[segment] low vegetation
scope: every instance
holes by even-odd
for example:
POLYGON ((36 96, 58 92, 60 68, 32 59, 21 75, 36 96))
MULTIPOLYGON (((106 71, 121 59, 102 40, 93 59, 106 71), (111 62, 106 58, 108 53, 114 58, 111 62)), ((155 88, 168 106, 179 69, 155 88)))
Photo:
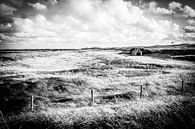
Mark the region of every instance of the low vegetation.
POLYGON ((8 122, 9 127, 13 129, 23 128, 34 129, 61 129, 70 128, 75 129, 79 128, 88 129, 95 128, 99 129, 106 128, 110 129, 115 128, 122 129, 127 128, 131 129, 150 128, 161 128, 168 129, 172 128, 179 129, 191 129, 195 126, 194 119, 195 115, 194 112, 194 108, 195 97, 170 96, 161 98, 155 99, 150 100, 146 99, 139 100, 134 102, 120 103, 112 105, 107 105, 91 107, 85 107, 70 109, 60 108, 62 107, 56 108, 49 108, 43 111, 34 113, 30 112, 16 116, 9 117, 8 122))
MULTIPOLYGON (((47 129, 76 128, 128 128, 134 129, 143 128, 165 128, 163 129, 175 128, 190 129, 195 126, 194 101, 195 90, 194 86, 195 82, 195 64, 192 62, 170 59, 164 59, 156 57, 146 56, 131 56, 124 54, 119 54, 120 50, 74 50, 70 51, 41 51, 37 52, 33 51, 13 53, 1 53, 0 61, 0 108, 10 129, 20 129, 24 128, 33 129, 47 129), (35 96, 34 105, 34 112, 30 111, 31 95, 35 96), (95 104, 90 107, 91 97, 90 90, 94 91, 95 104), (142 94, 139 93, 142 85, 142 94)), ((7 128, 1 117, 0 118, 0 124, 2 128, 7 128)))

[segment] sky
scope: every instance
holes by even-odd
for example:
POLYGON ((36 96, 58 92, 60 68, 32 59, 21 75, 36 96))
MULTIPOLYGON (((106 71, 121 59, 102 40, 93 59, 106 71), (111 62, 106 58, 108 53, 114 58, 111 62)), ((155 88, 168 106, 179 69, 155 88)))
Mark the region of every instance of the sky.
POLYGON ((195 43, 195 1, 191 0, 112 0, 0 0, 0 49, 70 49, 92 47, 117 47, 140 46, 163 45, 186 43, 195 43))

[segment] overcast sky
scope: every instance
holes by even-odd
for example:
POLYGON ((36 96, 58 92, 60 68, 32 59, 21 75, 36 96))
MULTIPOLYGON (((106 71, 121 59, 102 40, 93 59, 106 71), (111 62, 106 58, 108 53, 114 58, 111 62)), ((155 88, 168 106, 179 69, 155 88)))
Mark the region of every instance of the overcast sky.
POLYGON ((72 48, 97 47, 117 47, 138 46, 161 45, 175 43, 173 44, 184 43, 195 43, 195 4, 194 0, 153 0, 155 1, 147 0, 0 0, 0 49, 50 49, 63 48, 67 49, 72 48))

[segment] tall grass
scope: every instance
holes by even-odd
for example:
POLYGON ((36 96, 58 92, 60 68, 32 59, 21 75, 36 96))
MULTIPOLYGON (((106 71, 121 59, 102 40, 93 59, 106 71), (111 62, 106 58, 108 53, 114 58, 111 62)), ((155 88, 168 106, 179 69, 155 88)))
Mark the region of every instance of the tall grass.
MULTIPOLYGON (((46 128, 50 129, 65 128, 130 128, 136 129, 141 128, 191 128, 194 120, 194 99, 195 91, 193 85, 195 84, 194 63, 186 62, 171 60, 172 61, 148 57, 130 57, 122 55, 118 55, 117 52, 88 51, 84 52, 79 52, 73 51, 71 52, 57 52, 45 53, 41 52, 37 53, 22 53, 5 55, 14 60, 3 61, 3 65, 0 69, 0 78, 0 108, 6 116, 9 126, 14 129, 23 128, 46 128), (35 94, 35 113, 29 113, 30 96, 35 94), (96 105, 92 107, 88 107, 90 100, 90 90, 94 89, 95 101, 96 105), (181 82, 183 78, 185 81, 184 93, 181 97, 181 82), (139 99, 140 88, 141 84, 143 88, 142 100, 139 99), (116 104, 113 97, 117 96, 118 101, 116 104)), ((0 124, 4 127, 5 125, 0 124)))
POLYGON ((15 129, 22 125, 24 128, 33 129, 37 128, 42 129, 59 129, 70 128, 75 129, 79 128, 88 129, 95 128, 100 129, 105 128, 118 128, 122 129, 126 128, 133 129, 148 128, 153 129, 160 128, 167 129, 171 128, 184 129, 192 129, 194 125, 194 120, 195 116, 194 111, 195 98, 185 98, 181 96, 168 96, 162 98, 150 100, 146 99, 143 99, 135 102, 121 103, 114 105, 108 105, 93 107, 84 107, 72 109, 57 108, 49 108, 45 111, 37 113, 31 113, 23 114, 19 116, 10 117, 8 121, 10 128, 15 129))

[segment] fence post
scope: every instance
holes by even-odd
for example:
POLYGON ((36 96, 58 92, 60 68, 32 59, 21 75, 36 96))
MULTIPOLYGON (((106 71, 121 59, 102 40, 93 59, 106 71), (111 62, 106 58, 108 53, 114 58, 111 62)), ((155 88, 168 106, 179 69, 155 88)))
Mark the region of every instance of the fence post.
POLYGON ((91 93, 91 99, 90 106, 93 106, 94 104, 94 90, 92 88, 91 93))
POLYGON ((192 83, 190 83, 190 90, 192 90, 192 83))
POLYGON ((32 94, 31 99, 31 111, 34 111, 34 96, 32 94))
POLYGON ((182 95, 184 91, 184 79, 182 79, 182 87, 181 91, 182 89, 182 95))
POLYGON ((142 98, 142 92, 143 86, 141 84, 140 89, 140 98, 142 98))
POLYGON ((117 103, 117 96, 115 94, 114 98, 114 102, 117 103))

